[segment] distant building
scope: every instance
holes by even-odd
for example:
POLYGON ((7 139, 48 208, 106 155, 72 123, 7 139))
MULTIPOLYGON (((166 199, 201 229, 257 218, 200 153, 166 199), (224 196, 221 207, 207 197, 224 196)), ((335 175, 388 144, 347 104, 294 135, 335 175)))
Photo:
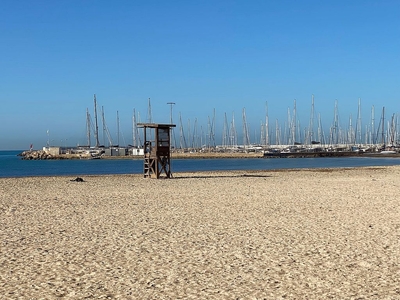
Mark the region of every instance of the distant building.
POLYGON ((43 151, 44 151, 48 154, 55 155, 59 155, 61 154, 60 147, 43 147, 43 151))
POLYGON ((144 154, 144 149, 142 148, 132 148, 129 150, 131 155, 134 156, 143 156, 144 154))

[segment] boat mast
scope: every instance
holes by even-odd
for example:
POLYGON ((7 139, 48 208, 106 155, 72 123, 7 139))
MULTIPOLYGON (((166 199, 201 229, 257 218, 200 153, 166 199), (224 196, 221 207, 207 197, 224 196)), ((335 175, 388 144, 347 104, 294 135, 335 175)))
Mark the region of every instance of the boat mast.
POLYGON ((213 112, 213 116, 212 121, 210 121, 210 117, 208 117, 208 147, 214 147, 216 146, 215 137, 215 124, 216 122, 215 117, 216 111, 214 107, 213 112))
POLYGON ((245 148, 250 145, 249 134, 247 123, 246 116, 245 108, 244 107, 242 112, 243 130, 243 144, 245 148))
POLYGON ((395 131, 395 145, 398 145, 398 134, 399 122, 399 118, 398 114, 396 114, 396 118, 395 131))
POLYGON ((265 136, 265 126, 261 120, 260 125, 260 145, 266 145, 265 136))
POLYGON ((226 112, 225 111, 224 115, 223 133, 222 134, 222 146, 225 150, 227 147, 228 141, 227 143, 228 137, 228 124, 226 112))
POLYGON ((268 102, 266 102, 266 114, 265 131, 265 144, 266 146, 269 145, 269 124, 268 107, 268 102))
POLYGON ((95 133, 96 147, 99 147, 100 143, 99 144, 98 128, 97 111, 97 107, 96 94, 94 94, 94 105, 95 121, 95 133))
POLYGON ((285 124, 284 135, 285 135, 283 139, 283 143, 289 145, 294 144, 294 141, 292 141, 292 129, 293 131, 292 125, 290 109, 290 107, 288 107, 287 110, 287 124, 285 124))
POLYGON ((331 144, 333 145, 337 145, 339 142, 339 126, 338 107, 338 102, 339 101, 335 100, 334 115, 334 121, 333 126, 331 132, 331 144))
POLYGON ((318 142, 323 145, 325 145, 325 141, 323 129, 321 120, 321 116, 319 112, 318 115, 318 142))
POLYGON ((105 117, 104 108, 102 105, 102 116, 103 132, 103 139, 105 139, 105 136, 106 134, 109 142, 109 145, 110 147, 113 146, 113 145, 110 133, 106 124, 105 117))
MULTIPOLYGON (((176 143, 175 138, 174 127, 172 127, 171 130, 171 148, 176 148, 176 143)), ((168 105, 170 105, 170 124, 173 124, 173 105, 177 104, 174 102, 167 102, 168 105)))
POLYGON ((192 142, 193 148, 197 149, 198 148, 197 133, 197 118, 195 118, 194 125, 193 133, 192 138, 193 139, 192 142))
POLYGON ((184 133, 183 125, 182 122, 181 113, 179 113, 180 132, 180 149, 182 149, 182 150, 186 148, 187 148, 186 145, 186 141, 184 133))
POLYGON ((136 147, 137 146, 136 135, 136 122, 135 109, 133 109, 132 122, 132 135, 133 147, 136 147))
MULTIPOLYGON (((132 119, 133 125, 133 146, 139 148, 141 148, 141 141, 139 133, 139 130, 137 126, 138 120, 137 122, 136 116, 136 112, 134 108, 133 113, 133 121, 132 119)), ((140 119, 139 114, 138 112, 138 119, 140 119)))
POLYGON ((355 137, 352 125, 352 114, 350 114, 349 121, 349 128, 347 136, 346 143, 350 144, 351 145, 356 143, 355 138, 355 137))
POLYGON ((119 117, 119 113, 117 110, 117 144, 119 148, 120 142, 120 130, 119 125, 120 127, 119 117))
POLYGON ((372 105, 371 112, 371 133, 372 137, 371 138, 371 144, 376 144, 375 125, 375 118, 374 105, 372 105))
POLYGON ((296 116, 296 100, 295 98, 294 103, 293 115, 292 126, 293 126, 292 129, 292 135, 293 133, 292 140, 292 141, 293 146, 296 142, 296 136, 297 138, 296 134, 297 126, 296 128, 297 123, 296 116))
POLYGON ((280 145, 281 143, 280 139, 280 135, 279 124, 278 119, 276 119, 276 124, 275 122, 276 127, 275 136, 275 143, 276 145, 280 145))
POLYGON ((230 139, 230 144, 232 148, 237 147, 237 134, 235 125, 234 112, 232 112, 232 119, 229 133, 230 139))
POLYGON ((362 144, 362 140, 361 136, 362 132, 361 127, 362 126, 361 121, 361 100, 359 97, 358 104, 358 112, 356 126, 355 135, 356 133, 355 139, 355 143, 358 144, 362 144))
MULTIPOLYGON (((302 141, 302 133, 300 124, 300 120, 297 120, 297 135, 298 141, 302 141)), ((304 140, 303 143, 304 145, 304 140)))
POLYGON ((393 114, 392 117, 390 127, 390 146, 394 146, 395 136, 396 131, 395 114, 393 114))
POLYGON ((188 120, 187 136, 188 142, 188 146, 189 150, 191 148, 193 148, 193 144, 191 142, 191 132, 190 117, 188 120))
POLYGON ((210 116, 208 116, 207 131, 207 137, 206 135, 207 141, 207 147, 208 151, 210 151, 211 145, 212 128, 211 122, 210 120, 210 116))
POLYGON ((310 118, 309 126, 307 134, 307 138, 306 143, 309 143, 307 144, 311 145, 314 137, 313 138, 313 133, 314 111, 314 95, 312 95, 311 111, 310 118))
POLYGON ((137 124, 141 122, 140 114, 139 110, 137 113, 136 128, 136 134, 138 146, 139 148, 143 148, 143 146, 141 140, 141 135, 139 134, 139 130, 137 126, 137 124))
POLYGON ((203 146, 203 140, 204 134, 203 127, 201 124, 200 129, 200 145, 201 143, 200 147, 202 150, 203 146))
POLYGON ((87 107, 86 116, 86 121, 87 133, 87 137, 88 142, 87 144, 89 148, 90 146, 91 135, 90 130, 91 130, 90 123, 91 123, 90 118, 89 110, 87 107))
MULTIPOLYGON (((148 98, 148 102, 147 115, 147 123, 151 123, 153 122, 152 118, 152 114, 151 103, 150 98, 148 98)), ((150 130, 149 135, 150 133, 148 140, 152 140, 156 138, 154 137, 153 136, 154 131, 150 130)))
POLYGON ((383 107, 382 114, 382 143, 384 147, 385 145, 385 134, 384 130, 385 114, 385 107, 383 107))

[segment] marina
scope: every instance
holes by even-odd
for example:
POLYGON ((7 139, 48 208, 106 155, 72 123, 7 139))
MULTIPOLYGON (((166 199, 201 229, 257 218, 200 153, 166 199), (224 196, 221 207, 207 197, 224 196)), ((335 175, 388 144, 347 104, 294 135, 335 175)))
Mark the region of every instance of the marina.
MULTIPOLYGON (((323 125, 320 114, 315 112, 315 100, 312 94, 310 118, 307 126, 301 126, 296 99, 293 103, 293 108, 287 108, 287 120, 271 122, 268 112, 268 102, 265 103, 265 114, 259 128, 254 128, 254 120, 247 121, 246 108, 242 110, 242 130, 238 130, 233 112, 230 122, 225 112, 223 116, 223 123, 217 116, 214 108, 206 124, 199 124, 196 117, 195 122, 188 121, 185 126, 180 112, 177 124, 170 128, 170 146, 171 155, 177 157, 229 157, 234 153, 238 153, 243 157, 250 157, 252 153, 256 153, 257 157, 308 157, 355 156, 380 153, 390 155, 399 153, 399 121, 398 114, 393 113, 390 118, 386 117, 385 107, 383 107, 379 118, 375 118, 375 106, 371 107, 370 120, 366 122, 362 120, 361 107, 361 99, 358 99, 358 106, 357 117, 355 122, 349 117, 347 122, 343 122, 339 114, 339 107, 337 99, 334 103, 333 121, 329 126, 323 125), (254 130, 254 134, 249 133, 254 130)), ((112 136, 111 131, 108 127, 103 106, 99 115, 96 95, 94 95, 94 105, 93 114, 86 108, 86 142, 73 146, 60 146, 52 144, 47 130, 47 144, 38 152, 26 151, 22 157, 26 159, 59 159, 125 157, 144 157, 144 133, 138 125, 141 123, 140 112, 133 108, 131 142, 127 144, 125 138, 121 139, 119 114, 117 110, 117 131, 116 136, 112 136)), ((153 120, 151 102, 148 98, 146 124, 156 124, 153 120)), ((173 125, 173 110, 174 102, 168 102, 170 109, 170 124, 173 125)))

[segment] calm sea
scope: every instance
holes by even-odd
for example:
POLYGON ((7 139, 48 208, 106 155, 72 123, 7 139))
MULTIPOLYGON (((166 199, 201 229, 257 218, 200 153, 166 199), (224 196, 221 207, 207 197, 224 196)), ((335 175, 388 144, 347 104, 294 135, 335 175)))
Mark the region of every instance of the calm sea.
MULTIPOLYGON (((143 160, 124 159, 112 160, 101 159, 93 160, 22 160, 17 155, 20 151, 0 151, 0 177, 48 176, 67 175, 76 175, 117 174, 139 174, 143 172, 143 160)), ((365 158, 352 157, 350 158, 281 158, 259 159, 178 159, 172 160, 172 172, 201 171, 226 170, 266 170, 300 168, 328 168, 347 167, 370 166, 381 166, 400 165, 400 158, 365 158)))

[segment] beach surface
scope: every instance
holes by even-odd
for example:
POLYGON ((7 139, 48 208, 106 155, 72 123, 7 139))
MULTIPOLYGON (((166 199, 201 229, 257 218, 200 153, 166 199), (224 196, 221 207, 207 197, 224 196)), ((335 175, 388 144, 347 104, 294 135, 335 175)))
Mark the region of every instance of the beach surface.
POLYGON ((173 179, 145 179, 140 175, 82 176, 84 182, 70 181, 76 177, 46 177, 0 178, 0 299, 54 299, 60 297, 67 299, 97 298, 102 299, 400 299, 400 167, 372 167, 367 168, 304 170, 175 173, 173 179))

